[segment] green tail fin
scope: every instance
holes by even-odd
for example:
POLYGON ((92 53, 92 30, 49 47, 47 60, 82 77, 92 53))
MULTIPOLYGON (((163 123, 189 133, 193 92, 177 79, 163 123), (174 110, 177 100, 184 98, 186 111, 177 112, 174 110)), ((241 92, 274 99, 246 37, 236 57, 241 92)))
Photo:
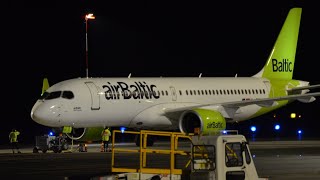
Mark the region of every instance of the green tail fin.
POLYGON ((48 79, 46 78, 44 78, 43 81, 42 91, 41 95, 43 95, 43 94, 49 87, 48 79))
POLYGON ((270 79, 277 79, 288 80, 292 79, 294 67, 295 57, 297 45, 299 31, 302 8, 292 8, 289 12, 280 32, 275 43, 267 61, 263 69, 257 74, 253 77, 264 77, 270 79))

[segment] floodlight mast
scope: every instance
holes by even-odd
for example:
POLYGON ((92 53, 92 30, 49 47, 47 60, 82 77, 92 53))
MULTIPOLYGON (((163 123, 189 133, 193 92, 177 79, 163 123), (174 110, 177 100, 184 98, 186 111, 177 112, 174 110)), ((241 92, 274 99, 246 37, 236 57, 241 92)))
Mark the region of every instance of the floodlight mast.
POLYGON ((87 37, 88 31, 88 20, 91 19, 95 19, 95 16, 91 13, 90 13, 86 15, 85 18, 85 23, 86 39, 86 77, 88 78, 89 73, 88 70, 88 35, 87 37))

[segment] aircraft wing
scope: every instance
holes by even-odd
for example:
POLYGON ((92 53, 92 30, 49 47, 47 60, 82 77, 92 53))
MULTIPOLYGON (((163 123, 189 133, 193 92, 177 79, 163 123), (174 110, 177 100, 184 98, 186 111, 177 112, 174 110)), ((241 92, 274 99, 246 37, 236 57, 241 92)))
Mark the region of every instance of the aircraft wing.
POLYGON ((313 89, 320 88, 320 84, 316 85, 305 86, 292 88, 287 90, 288 92, 299 91, 304 90, 308 90, 313 89))
POLYGON ((238 108, 249 105, 255 105, 253 104, 263 107, 270 107, 274 106, 278 104, 277 101, 288 100, 299 100, 303 102, 311 102, 315 100, 315 96, 320 96, 320 92, 314 92, 316 93, 311 93, 295 95, 282 96, 273 98, 253 99, 245 100, 241 101, 237 101, 220 103, 202 104, 198 105, 181 107, 177 108, 172 108, 164 109, 165 113, 172 113, 179 112, 192 109, 210 106, 221 106, 226 110, 230 112, 235 112, 238 108))

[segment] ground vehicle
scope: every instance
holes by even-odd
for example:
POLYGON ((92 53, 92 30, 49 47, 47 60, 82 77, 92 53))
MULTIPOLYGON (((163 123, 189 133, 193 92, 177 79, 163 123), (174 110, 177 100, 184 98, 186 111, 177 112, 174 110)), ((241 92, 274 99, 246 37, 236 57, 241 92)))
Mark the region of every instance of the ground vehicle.
MULTIPOLYGON (((123 178, 129 180, 160 179, 178 180, 183 179, 197 180, 201 179, 212 180, 248 180, 267 179, 265 178, 259 178, 246 139, 243 135, 233 134, 228 135, 226 131, 222 131, 222 134, 214 135, 193 135, 189 136, 183 133, 162 132, 156 131, 145 131, 146 133, 140 131, 141 139, 147 139, 147 136, 157 134, 170 137, 171 141, 169 150, 160 149, 148 149, 147 143, 140 143, 140 149, 136 151, 140 154, 140 169, 120 168, 114 166, 114 158, 112 161, 112 172, 126 172, 115 175, 115 179, 119 179, 123 178), (148 153, 160 153, 170 154, 170 168, 166 169, 162 169, 148 168, 146 157, 148 153), (175 166, 175 161, 174 159, 177 154, 189 156, 190 160, 185 167, 189 169, 180 169, 175 166), (178 138, 186 138, 190 139, 190 147, 189 151, 182 151, 178 149, 178 138)), ((126 150, 117 148, 113 148, 111 153, 115 154, 126 150)), ((131 152, 135 150, 127 150, 131 152)), ((115 134, 113 134, 114 139, 115 134)))
POLYGON ((36 144, 34 148, 33 149, 33 153, 38 153, 40 149, 44 154, 45 152, 46 154, 47 150, 51 150, 56 153, 61 153, 63 149, 64 150, 67 150, 69 147, 67 142, 64 136, 61 135, 57 136, 44 135, 42 136, 36 136, 36 144))
POLYGON ((219 135, 215 136, 192 136, 192 154, 190 179, 214 179, 223 180, 227 179, 248 180, 254 180, 259 179, 246 139, 243 135, 219 135))

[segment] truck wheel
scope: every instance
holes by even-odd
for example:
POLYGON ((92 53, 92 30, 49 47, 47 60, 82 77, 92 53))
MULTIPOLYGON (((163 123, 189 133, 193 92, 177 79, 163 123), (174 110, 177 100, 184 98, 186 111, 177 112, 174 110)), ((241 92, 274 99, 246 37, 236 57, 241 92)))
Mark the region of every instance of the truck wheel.
POLYGON ((43 149, 42 152, 45 153, 47 152, 47 149, 43 149))
POLYGON ((38 150, 35 146, 33 149, 33 153, 38 153, 38 150))

